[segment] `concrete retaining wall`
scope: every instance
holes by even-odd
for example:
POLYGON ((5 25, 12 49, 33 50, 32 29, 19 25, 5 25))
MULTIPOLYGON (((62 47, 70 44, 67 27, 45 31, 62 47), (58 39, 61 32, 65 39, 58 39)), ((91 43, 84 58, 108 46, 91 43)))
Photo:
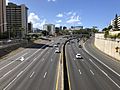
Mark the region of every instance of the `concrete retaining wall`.
POLYGON ((13 51, 14 50, 18 49, 20 47, 26 47, 27 46, 27 42, 21 42, 23 43, 19 43, 8 46, 4 48, 0 48, 0 58, 9 53, 13 51))
POLYGON ((117 53, 115 48, 118 47, 120 48, 120 42, 118 43, 117 41, 113 41, 110 39, 106 39, 105 41, 104 36, 104 34, 95 34, 95 42, 94 43, 97 48, 107 54, 119 60, 120 60, 120 50, 119 48, 117 53))

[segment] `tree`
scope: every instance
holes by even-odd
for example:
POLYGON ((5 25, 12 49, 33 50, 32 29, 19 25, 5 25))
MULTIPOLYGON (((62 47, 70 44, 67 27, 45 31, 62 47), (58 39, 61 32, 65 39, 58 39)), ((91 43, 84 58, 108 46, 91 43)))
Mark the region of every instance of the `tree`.
POLYGON ((46 36, 50 33, 48 31, 44 30, 42 32, 43 36, 46 36))
POLYGON ((23 38, 23 32, 26 30, 22 27, 20 27, 19 30, 19 37, 22 38, 23 38))
POLYGON ((97 26, 93 26, 92 29, 92 30, 93 33, 97 33, 99 30, 98 31, 97 26))
POLYGON ((105 28, 101 31, 107 31, 108 29, 109 28, 105 28))
POLYGON ((66 30, 68 28, 65 26, 64 25, 63 30, 66 30))
POLYGON ((109 34, 109 30, 106 30, 104 36, 105 40, 107 38, 109 34))
POLYGON ((11 28, 10 34, 11 33, 12 33, 12 37, 15 38, 16 36, 16 32, 17 34, 16 29, 17 25, 16 24, 12 24, 14 25, 11 25, 10 29, 11 28))
POLYGON ((59 35, 60 33, 60 28, 59 27, 55 27, 55 31, 56 35, 59 35))
POLYGON ((112 29, 112 25, 109 25, 108 28, 109 30, 112 29))

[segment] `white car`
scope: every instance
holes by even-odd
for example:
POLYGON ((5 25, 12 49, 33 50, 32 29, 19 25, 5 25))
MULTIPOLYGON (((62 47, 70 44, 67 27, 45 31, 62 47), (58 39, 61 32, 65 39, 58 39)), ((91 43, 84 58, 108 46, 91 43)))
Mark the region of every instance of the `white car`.
POLYGON ((54 47, 58 47, 59 46, 55 44, 54 47))
POLYGON ((79 59, 83 58, 82 57, 81 54, 76 54, 76 58, 79 59))
POLYGON ((22 58, 21 56, 20 61, 24 61, 25 60, 23 56, 22 58))
POLYGON ((55 53, 60 53, 60 51, 61 50, 57 49, 56 48, 55 53))

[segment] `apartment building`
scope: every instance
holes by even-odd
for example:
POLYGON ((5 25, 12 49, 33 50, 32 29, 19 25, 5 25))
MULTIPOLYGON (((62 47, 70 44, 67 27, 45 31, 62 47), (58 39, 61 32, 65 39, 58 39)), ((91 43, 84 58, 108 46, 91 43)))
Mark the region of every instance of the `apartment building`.
MULTIPOLYGON (((115 19, 111 20, 110 26, 111 25, 113 27, 112 30, 116 29, 115 28, 115 19)), ((118 16, 117 21, 118 28, 120 31, 120 16, 118 16)))
POLYGON ((27 13, 28 9, 24 4, 20 5, 17 5, 13 3, 8 3, 8 5, 6 7, 6 14, 7 24, 7 28, 8 32, 10 32, 14 33, 16 38, 24 38, 25 36, 28 32, 28 14, 27 13))
POLYGON ((43 30, 45 30, 49 32, 49 35, 55 35, 55 25, 53 24, 46 24, 44 25, 43 26, 43 30))
POLYGON ((33 31, 33 25, 30 21, 28 24, 28 33, 32 33, 33 31))
POLYGON ((7 31, 6 26, 6 0, 0 0, 0 34, 1 34, 6 31, 7 31))

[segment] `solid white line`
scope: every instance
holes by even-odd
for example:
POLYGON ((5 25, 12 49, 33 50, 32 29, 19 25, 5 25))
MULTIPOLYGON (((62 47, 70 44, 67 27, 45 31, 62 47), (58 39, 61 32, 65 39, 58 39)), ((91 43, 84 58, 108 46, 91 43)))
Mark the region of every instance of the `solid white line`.
POLYGON ((47 72, 45 72, 44 77, 45 78, 47 74, 47 72))
POLYGON ((93 71, 91 69, 90 72, 94 75, 93 71))
MULTIPOLYGON (((2 79, 7 75, 11 73, 11 72, 17 68, 23 63, 25 62, 23 62, 21 63, 11 70, 2 76, 0 79, 2 79)), ((26 69, 27 71, 27 67, 28 69, 30 65, 31 66, 35 60, 39 58, 39 57, 44 51, 40 54, 40 55, 31 62, 23 71, 23 73, 26 69)), ((31 55, 28 59, 34 55, 35 53, 31 55)), ((27 60, 27 59, 26 58, 26 60, 27 60)))
MULTIPOLYGON (((13 56, 5 60, 9 60, 19 55, 17 54, 18 55, 13 55, 13 56)), ((25 49, 18 54, 20 54, 24 52, 26 52, 24 51, 28 49, 25 49)))
POLYGON ((79 73, 82 74, 80 70, 79 68, 79 73))
MULTIPOLYGON (((16 61, 17 59, 13 61, 6 65, 1 68, 0 67, 0 71, 8 66, 16 61)), ((17 58, 19 58, 27 54, 27 53, 26 53, 21 56, 17 58)))
POLYGON ((24 72, 22 71, 16 76, 18 77, 24 72))
POLYGON ((54 59, 51 59, 51 63, 53 60, 54 59))
POLYGON ((17 78, 16 76, 4 89, 2 90, 6 90, 17 78))
POLYGON ((30 75, 30 79, 35 73, 36 72, 31 72, 33 73, 30 75))
POLYGON ((120 77, 120 74, 115 71, 104 63, 100 60, 87 51, 84 45, 83 45, 86 52, 90 55, 100 63, 106 67, 113 72, 120 77))
MULTIPOLYGON (((39 58, 39 57, 46 49, 36 58, 35 59, 35 60, 34 60, 22 71, 9 83, 3 90, 6 90, 18 77, 20 75, 24 72, 26 72, 24 71, 28 69, 26 68, 28 68, 32 65, 34 61, 39 58)), ((6 73, 9 74, 11 72, 21 65, 23 62, 22 63, 18 65, 13 69, 9 71, 9 73, 6 73)), ((41 49, 39 49, 34 53, 28 58, 30 58, 31 57, 41 49)), ((6 74, 5 75, 1 78, 0 79, 5 78, 3 77, 6 76, 6 74)), ((43 47, 46 46, 45 44, 43 47)), ((47 74, 47 73, 46 72, 46 74, 47 74)), ((45 76, 46 76, 46 75, 45 74, 45 76)))
POLYGON ((113 80, 109 77, 107 73, 97 66, 93 61, 89 59, 101 72, 110 80, 119 88, 120 88, 120 86, 113 80))
POLYGON ((25 55, 29 53, 27 51, 26 53, 16 59, 17 60, 21 57, 25 56, 25 55))

